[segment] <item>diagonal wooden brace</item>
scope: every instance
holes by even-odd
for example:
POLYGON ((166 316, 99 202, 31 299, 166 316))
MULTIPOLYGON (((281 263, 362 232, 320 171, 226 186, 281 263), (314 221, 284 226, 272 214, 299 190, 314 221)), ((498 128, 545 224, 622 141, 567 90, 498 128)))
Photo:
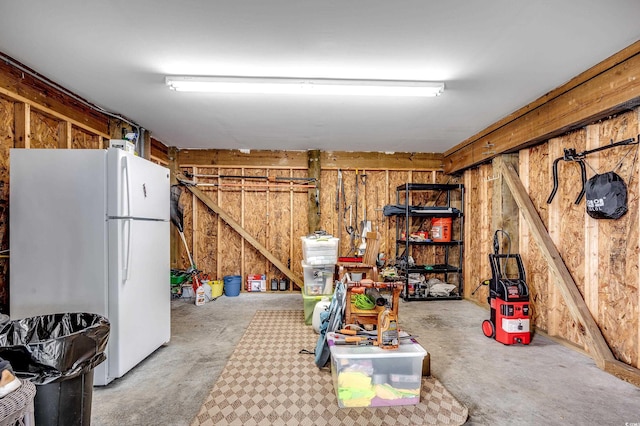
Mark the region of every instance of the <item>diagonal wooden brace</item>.
POLYGON ((584 327, 584 338, 588 350, 598 367, 604 370, 607 363, 616 361, 598 326, 591 314, 575 282, 554 243, 550 237, 527 192, 512 165, 508 164, 502 164, 501 173, 529 227, 550 269, 557 277, 556 284, 573 319, 584 327))
MULTIPOLYGON (((300 288, 303 288, 303 282, 301 278, 296 275, 284 264, 277 258, 263 245, 251 235, 237 222, 228 214, 224 211, 209 197, 196 187, 191 185, 184 186, 190 191, 201 201, 244 238, 250 244, 264 256, 277 268, 291 280, 295 284, 300 288)), ((179 181, 189 181, 184 175, 180 174, 176 176, 179 181)))

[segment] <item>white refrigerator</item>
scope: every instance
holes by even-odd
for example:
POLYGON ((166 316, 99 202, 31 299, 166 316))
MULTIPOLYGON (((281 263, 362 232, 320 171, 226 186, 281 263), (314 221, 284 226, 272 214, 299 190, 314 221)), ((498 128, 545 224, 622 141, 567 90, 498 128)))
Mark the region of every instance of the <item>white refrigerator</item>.
POLYGON ((88 312, 106 316, 111 324, 106 354, 107 360, 94 369, 94 385, 104 385, 122 376, 162 345, 170 340, 170 259, 169 238, 170 190, 168 169, 117 148, 104 150, 62 149, 10 149, 10 318, 15 319, 61 312, 88 312))

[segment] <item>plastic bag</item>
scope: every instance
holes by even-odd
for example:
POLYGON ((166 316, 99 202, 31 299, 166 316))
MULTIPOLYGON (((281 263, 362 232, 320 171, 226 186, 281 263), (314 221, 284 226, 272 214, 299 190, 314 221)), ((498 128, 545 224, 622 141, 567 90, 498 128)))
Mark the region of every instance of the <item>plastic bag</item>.
POLYGON ((585 189, 587 214, 596 219, 618 219, 628 212, 627 199, 627 185, 619 175, 614 172, 609 172, 602 174, 596 174, 586 182, 585 189))
POLYGON ((110 323, 106 318, 99 315, 87 313, 60 313, 26 318, 11 321, 3 325, 0 331, 0 357, 10 362, 14 370, 18 376, 26 377, 35 384, 42 385, 70 379, 89 372, 106 359, 104 352, 107 345, 110 328, 110 323))

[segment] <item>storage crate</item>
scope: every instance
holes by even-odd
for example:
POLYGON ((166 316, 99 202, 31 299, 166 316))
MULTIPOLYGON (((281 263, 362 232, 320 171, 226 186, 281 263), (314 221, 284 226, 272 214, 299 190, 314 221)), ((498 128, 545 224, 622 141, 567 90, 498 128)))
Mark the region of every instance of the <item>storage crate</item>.
POLYGON ((387 350, 374 346, 334 345, 330 342, 332 376, 335 390, 340 408, 355 407, 369 407, 411 405, 419 404, 421 387, 423 359, 428 354, 419 344, 410 341, 402 343, 396 350, 387 350))
POLYGON ((304 286, 303 293, 308 296, 327 295, 331 295, 333 292, 333 288, 335 265, 333 264, 329 265, 315 266, 309 265, 302 261, 302 266, 304 273, 304 286))
POLYGON ((314 266, 319 265, 334 265, 337 263, 338 255, 338 248, 339 238, 328 236, 314 237, 301 237, 302 243, 303 260, 308 265, 314 266))
POLYGON ((312 325, 313 312, 315 307, 318 302, 324 298, 331 300, 331 295, 319 296, 308 296, 303 293, 304 318, 305 325, 312 325))

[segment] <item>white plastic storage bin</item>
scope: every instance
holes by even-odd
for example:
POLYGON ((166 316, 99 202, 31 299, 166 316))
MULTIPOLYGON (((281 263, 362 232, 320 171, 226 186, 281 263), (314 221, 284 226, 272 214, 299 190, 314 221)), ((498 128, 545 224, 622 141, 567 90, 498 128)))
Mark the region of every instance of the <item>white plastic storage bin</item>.
POLYGON ((330 345, 331 357, 331 369, 334 386, 340 408, 355 407, 369 407, 411 405, 419 404, 422 379, 422 362, 427 353, 418 343, 403 342, 397 350, 387 350, 372 346, 330 345))
POLYGON ((303 260, 308 265, 314 266, 319 265, 336 265, 338 258, 338 248, 339 238, 328 236, 323 236, 319 237, 301 237, 302 241, 303 260))
POLYGON ((331 295, 333 292, 333 280, 335 265, 328 265, 316 266, 308 265, 302 260, 302 266, 304 273, 304 294, 308 296, 327 295, 331 295))

